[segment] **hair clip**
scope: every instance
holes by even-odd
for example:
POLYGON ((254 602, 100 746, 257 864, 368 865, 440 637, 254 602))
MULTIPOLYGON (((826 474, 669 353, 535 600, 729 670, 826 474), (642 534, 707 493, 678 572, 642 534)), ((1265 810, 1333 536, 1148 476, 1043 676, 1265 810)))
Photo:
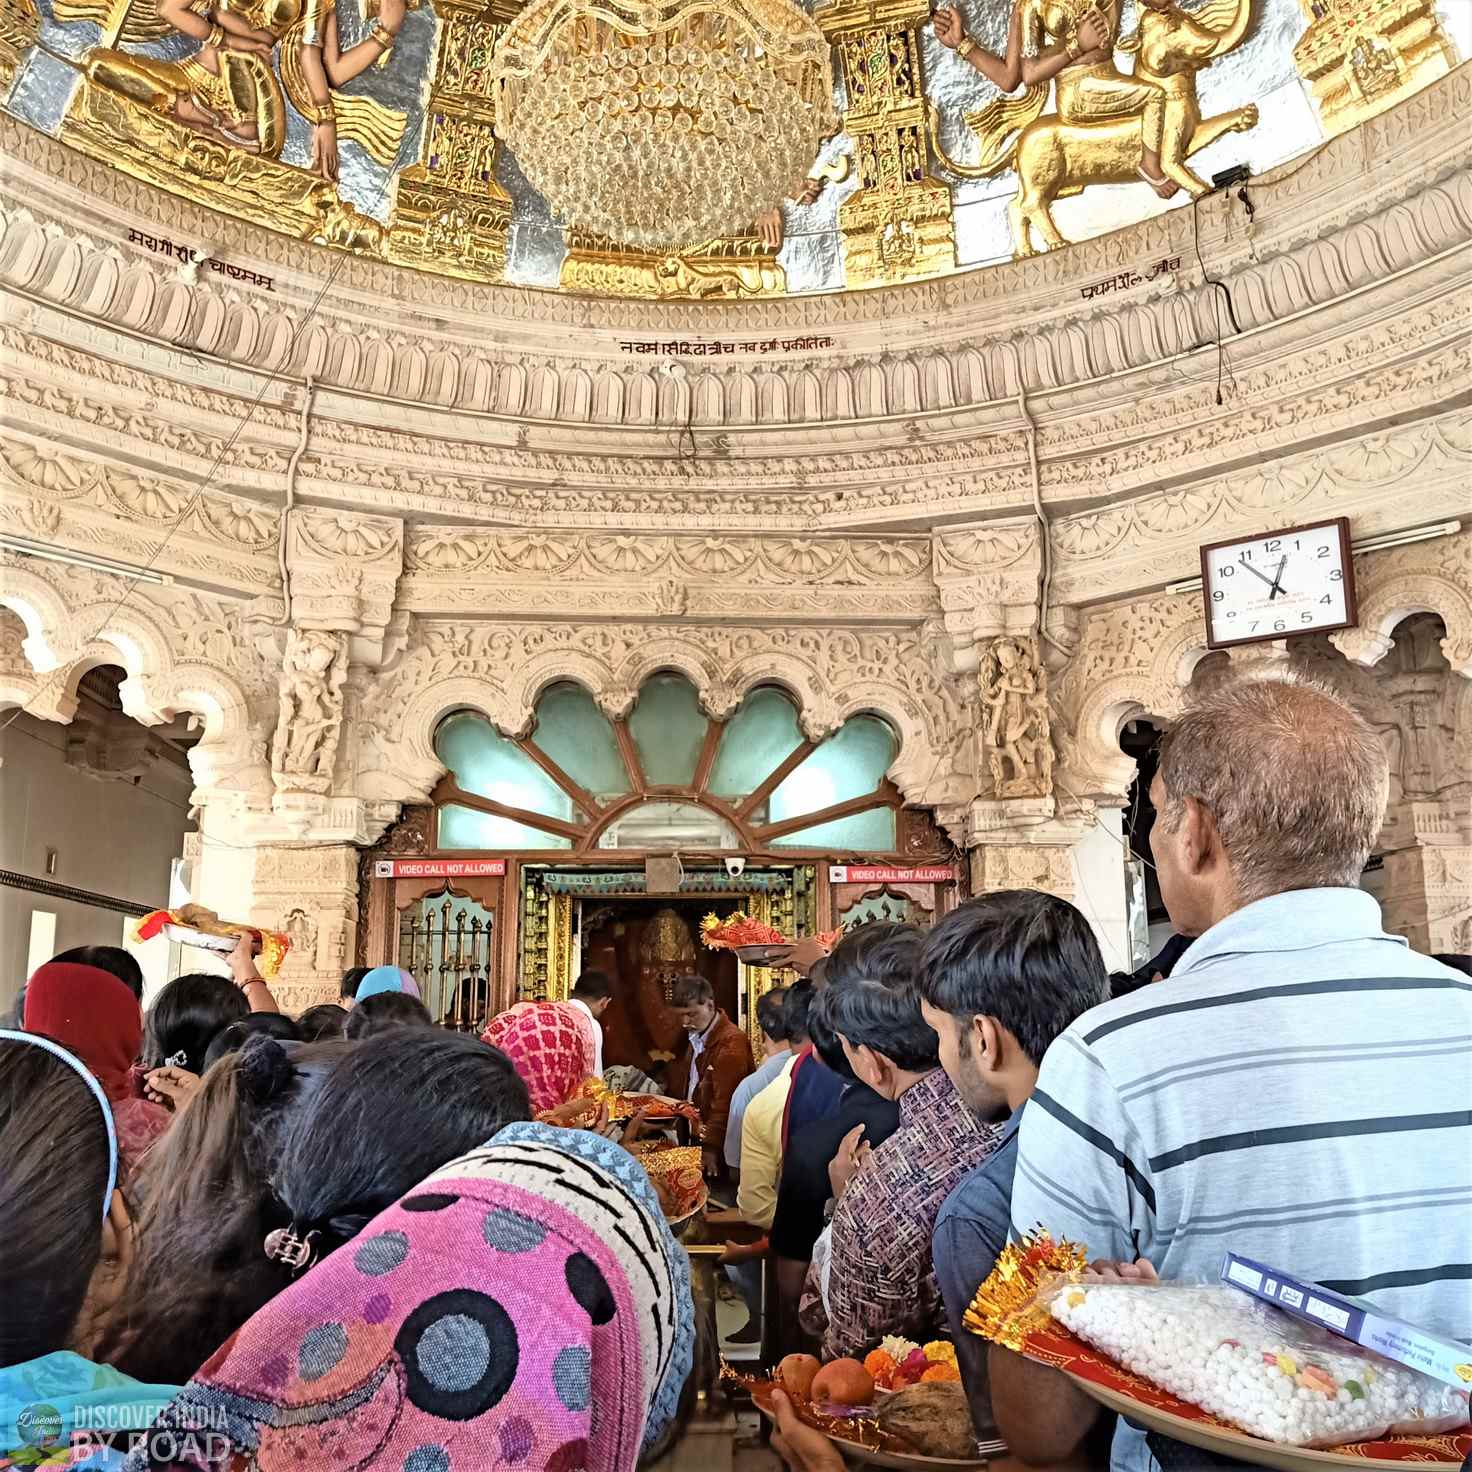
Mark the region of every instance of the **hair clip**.
POLYGON ((298 1235, 294 1227, 274 1229, 266 1236, 264 1246, 265 1253, 268 1258, 284 1263, 295 1271, 299 1271, 310 1264, 316 1256, 315 1242, 318 1236, 316 1231, 309 1232, 303 1237, 298 1235))
POLYGON ((164 1059, 164 1066, 172 1068, 181 1068, 186 1067, 189 1061, 189 1054, 185 1051, 179 1050, 164 1059))

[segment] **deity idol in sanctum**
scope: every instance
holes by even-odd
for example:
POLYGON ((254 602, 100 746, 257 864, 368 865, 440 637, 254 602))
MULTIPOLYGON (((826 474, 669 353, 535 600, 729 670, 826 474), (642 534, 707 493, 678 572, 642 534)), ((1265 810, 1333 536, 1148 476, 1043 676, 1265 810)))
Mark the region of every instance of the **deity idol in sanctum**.
MULTIPOLYGON (((345 48, 340 43, 335 0, 135 0, 117 34, 124 40, 157 40, 171 30, 203 43, 196 53, 176 62, 111 46, 94 48, 86 57, 87 80, 198 132, 267 159, 278 159, 287 135, 287 102, 312 125, 310 169, 331 181, 338 176, 338 137, 353 139, 385 167, 393 163, 405 126, 405 115, 368 97, 337 91, 372 67, 387 64, 407 12, 420 0, 377 0, 377 12, 363 40, 345 48), (271 63, 279 62, 280 80, 271 63)), ((58 20, 96 19, 94 0, 57 0, 58 20)))

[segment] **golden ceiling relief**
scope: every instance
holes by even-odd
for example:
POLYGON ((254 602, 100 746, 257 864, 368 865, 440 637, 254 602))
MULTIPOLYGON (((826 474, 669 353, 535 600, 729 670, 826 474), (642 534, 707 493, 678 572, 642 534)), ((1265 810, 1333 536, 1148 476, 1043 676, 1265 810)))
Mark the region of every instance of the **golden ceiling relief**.
MULTIPOLYGON (((1407 0, 1105 0, 1108 60, 1067 67, 1053 80, 1007 96, 936 40, 925 0, 826 0, 813 13, 831 47, 843 123, 780 210, 768 211, 745 231, 674 252, 637 248, 560 226, 495 133, 494 53, 521 6, 514 0, 161 0, 0 0, 0 97, 9 113, 125 173, 221 212, 306 240, 461 279, 657 301, 734 301, 927 280, 1100 235, 1162 208, 1137 171, 1158 134, 1159 187, 1185 203, 1218 171, 1242 161, 1261 174, 1409 96, 1446 72, 1472 44, 1472 6, 1407 0)), ((1045 49, 1077 32, 1085 0, 1015 0, 1028 39, 1045 49)), ((967 32, 997 56, 1005 50, 1014 0, 957 0, 967 32)), ((125 223, 167 229, 167 217, 125 223)))
MULTIPOLYGON (((1126 76, 1111 62, 1068 68, 1058 76, 1055 112, 1043 112, 1050 93, 1047 83, 1027 86, 1019 99, 1001 98, 965 118, 982 147, 978 163, 961 165, 945 155, 938 137, 935 146, 953 172, 985 178, 1014 168, 1020 180, 1009 209, 1017 255, 1032 255, 1036 236, 1047 250, 1067 244, 1054 222, 1050 207, 1058 198, 1078 194, 1089 185, 1130 183, 1143 175, 1142 156, 1147 146, 1158 153, 1161 179, 1195 199, 1209 188, 1185 161, 1228 132, 1243 132, 1258 125, 1258 109, 1254 103, 1203 120, 1196 87, 1197 72, 1242 43, 1252 16, 1252 0, 1212 0, 1188 16, 1167 0, 1142 0, 1138 31, 1128 37, 1113 37, 1112 50, 1135 56, 1134 71, 1126 76)), ((1035 51, 1041 44, 1072 45, 1085 6, 1065 0, 1023 0, 1025 39, 1035 51)), ((1118 0, 1087 7, 1117 31, 1120 11, 1118 0)))

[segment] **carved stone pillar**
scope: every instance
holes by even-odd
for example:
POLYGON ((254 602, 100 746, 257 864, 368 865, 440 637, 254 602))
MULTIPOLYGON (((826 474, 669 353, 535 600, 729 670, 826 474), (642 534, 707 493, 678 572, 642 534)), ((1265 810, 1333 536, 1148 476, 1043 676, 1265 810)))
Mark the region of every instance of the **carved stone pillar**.
POLYGON ((348 843, 296 847, 269 843, 250 846, 228 841, 229 823, 211 822, 208 810, 202 815, 202 831, 185 840, 191 894, 224 918, 286 932, 293 942, 279 977, 270 983, 281 1009, 294 1015, 315 1003, 337 1000, 341 973, 352 963, 358 913, 358 848, 348 843))

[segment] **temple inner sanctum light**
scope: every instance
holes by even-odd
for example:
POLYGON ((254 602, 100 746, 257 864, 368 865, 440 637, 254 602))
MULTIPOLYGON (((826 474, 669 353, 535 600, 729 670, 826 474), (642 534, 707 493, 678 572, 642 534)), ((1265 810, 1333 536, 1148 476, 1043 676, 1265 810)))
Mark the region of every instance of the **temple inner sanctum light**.
POLYGON ((1472 1462, 1472 1243, 1472 1016, 1472 11, 1468 0, 584 0, 0 0, 0 1013, 0 1280, 26 1334, 0 1333, 0 1467, 43 1465, 110 1395, 142 1425, 226 1438, 199 1461, 102 1436, 85 1468, 302 1469, 840 1472, 843 1466, 1097 1469, 1472 1462), (81 1189, 87 1129, 110 1171, 101 1244, 39 1229, 25 1190, 81 1189), (1337 1308, 1306 1327, 1280 1289, 1337 1308))

